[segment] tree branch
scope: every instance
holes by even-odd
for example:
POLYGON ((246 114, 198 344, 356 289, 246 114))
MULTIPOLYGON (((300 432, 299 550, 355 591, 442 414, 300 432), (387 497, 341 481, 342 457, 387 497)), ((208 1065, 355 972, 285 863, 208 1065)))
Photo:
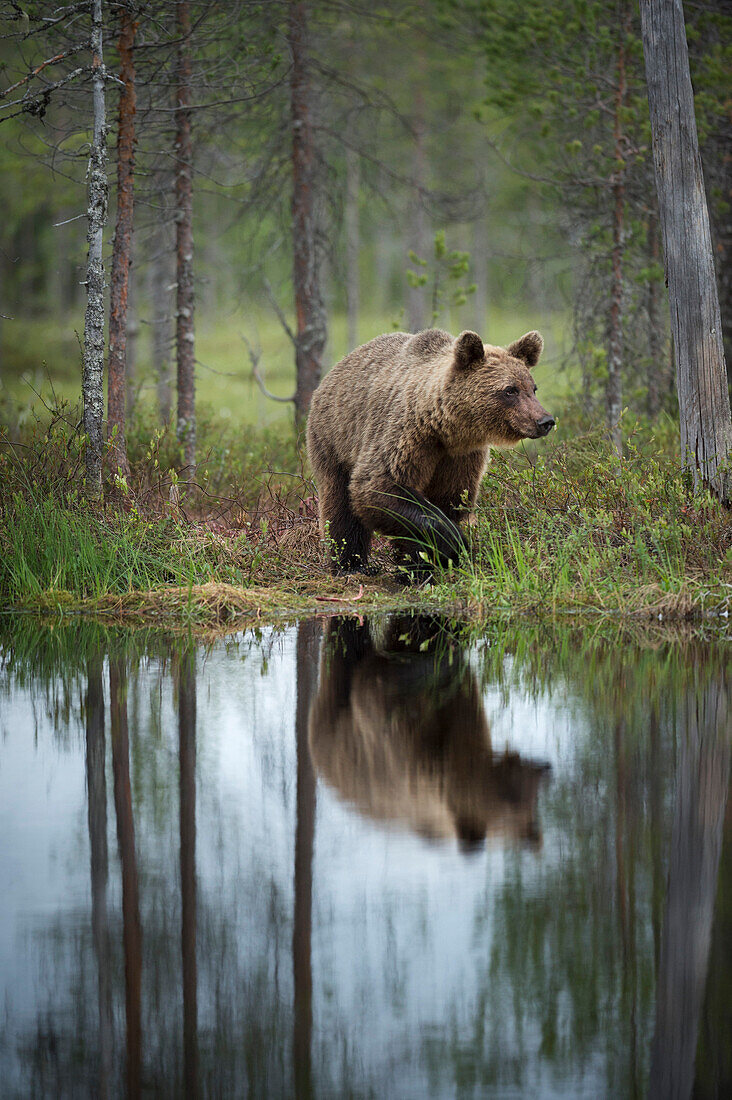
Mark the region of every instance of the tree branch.
POLYGON ((293 346, 297 346, 297 340, 295 335, 290 327, 284 314, 275 297, 269 281, 264 279, 264 288, 269 301, 277 316, 285 332, 293 344, 293 346))
POLYGON ((9 94, 30 81, 47 67, 79 52, 87 47, 86 45, 72 47, 44 61, 31 71, 24 77, 0 92, 0 99, 4 98, 9 94))
POLYGON ((261 351, 256 352, 247 338, 244 334, 240 333, 240 335, 247 348, 252 368, 252 375, 264 395, 268 398, 279 403, 293 403, 295 399, 295 394, 288 397, 279 396, 272 393, 267 389, 259 372, 259 361, 261 357, 261 351))
POLYGON ((80 67, 74 70, 65 77, 47 86, 33 95, 29 95, 29 89, 23 97, 8 103, 0 104, 0 110, 8 110, 14 107, 21 108, 14 114, 5 116, 0 122, 24 113, 33 113, 45 109, 44 104, 47 104, 52 92, 69 83, 85 72, 84 68, 80 67))

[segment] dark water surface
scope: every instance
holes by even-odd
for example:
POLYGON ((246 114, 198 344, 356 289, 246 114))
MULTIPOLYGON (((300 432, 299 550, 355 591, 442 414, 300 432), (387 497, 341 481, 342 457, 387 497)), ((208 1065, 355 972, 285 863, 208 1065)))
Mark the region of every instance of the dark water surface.
POLYGON ((241 635, 204 646, 151 634, 117 635, 92 626, 13 629, 0 636, 0 1095, 9 1097, 202 1096, 243 1097, 732 1097, 732 809, 730 801, 729 641, 647 640, 566 631, 493 628, 477 639, 437 618, 376 620, 334 619, 241 635))

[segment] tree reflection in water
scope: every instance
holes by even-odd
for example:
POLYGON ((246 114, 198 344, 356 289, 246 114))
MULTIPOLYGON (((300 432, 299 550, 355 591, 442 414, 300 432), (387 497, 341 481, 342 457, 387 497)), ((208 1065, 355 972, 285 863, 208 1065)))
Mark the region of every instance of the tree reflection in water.
POLYGON ((87 666, 88 684, 86 698, 86 765, 91 887, 91 925, 98 980, 99 1075, 98 1080, 98 1093, 100 1100, 106 1100, 109 1094, 113 1032, 110 974, 110 951, 107 900, 108 866, 105 761, 105 717, 101 657, 97 654, 89 658, 87 666))
POLYGON ((127 671, 125 658, 114 651, 109 661, 111 739, 117 833, 122 879, 122 900, 125 988, 126 1044, 126 1077, 128 1098, 138 1098, 141 1091, 142 1042, 141 1011, 142 953, 142 931, 140 918, 139 887, 129 761, 129 743, 127 713, 127 671))
POLYGON ((319 623, 309 620, 297 625, 296 674, 297 679, 295 725, 296 753, 296 824, 294 854, 294 900, 293 933, 294 1034, 293 1039, 295 1096, 300 1100, 313 1096, 312 1073, 312 973, 311 950, 312 924, 312 872, 316 809, 315 778, 307 742, 308 718, 317 682, 317 645, 319 637, 319 623))
POLYGON ((730 938, 732 931, 729 688, 726 649, 678 638, 643 647, 616 635, 591 639, 575 632, 494 628, 479 647, 443 619, 329 620, 319 647, 319 625, 303 622, 295 632, 251 634, 200 649, 173 639, 137 641, 84 627, 2 638, 0 816, 10 795, 14 816, 3 816, 6 851, 24 840, 26 792, 2 786, 5 775, 21 774, 33 798, 38 901, 8 878, 3 900, 12 917, 0 926, 0 959, 15 953, 16 986, 0 983, 6 1013, 0 1039, 0 1079, 8 1096, 203 1095, 297 1096, 694 1095, 702 1100, 731 1093, 730 938), (73 819, 61 817, 53 783, 75 769, 87 789, 73 819), (110 776, 105 780, 105 654, 109 655, 110 776), (43 871, 61 863, 71 887, 44 892, 43 871), (111 779, 120 860, 106 852, 111 779), (545 737, 521 737, 521 725, 534 722, 545 737))
POLYGON ((725 683, 719 678, 702 686, 692 685, 686 691, 679 710, 677 778, 667 888, 656 995, 656 1024, 652 1047, 649 1095, 654 1100, 692 1096, 699 1021, 706 981, 730 768, 730 742, 732 723, 725 683))
POLYGON ((179 753, 180 878, 181 882, 181 946, 183 1001, 183 1074, 185 1095, 193 1098, 198 1096, 199 1071, 198 1062, 197 953, 196 886, 196 681, 195 648, 188 644, 178 656, 177 671, 179 753))

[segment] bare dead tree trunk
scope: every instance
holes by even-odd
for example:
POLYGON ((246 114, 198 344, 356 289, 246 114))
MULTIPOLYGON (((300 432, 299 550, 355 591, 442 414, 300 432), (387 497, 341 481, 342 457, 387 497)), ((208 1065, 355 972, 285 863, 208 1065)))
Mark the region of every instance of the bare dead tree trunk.
POLYGON ((360 165, 358 154, 349 147, 346 151, 346 186, 345 209, 346 263, 347 333, 349 351, 358 346, 358 324, 360 288, 359 268, 360 238, 359 211, 360 165))
POLYGON ((716 243, 717 270, 722 326, 723 345, 727 361, 728 378, 732 385, 732 153, 728 147, 719 157, 724 166, 725 177, 722 189, 724 197, 722 202, 717 203, 718 211, 714 222, 716 243))
POLYGON ((607 421, 616 450, 622 455, 622 430, 619 422, 622 412, 623 305, 623 243, 625 208, 625 175, 623 142, 624 138, 622 114, 625 102, 626 84, 626 60, 625 55, 628 15, 624 12, 621 17, 620 34, 616 70, 616 80, 614 114, 614 146, 615 168, 613 180, 613 237, 610 322, 608 353, 608 376, 606 396, 607 421))
POLYGON ((109 1095, 112 1054, 113 1021, 111 991, 109 930, 107 902, 108 862, 105 759, 104 699, 102 677, 102 657, 98 656, 89 661, 86 706, 86 766, 91 885, 91 912, 92 934, 97 971, 99 1046, 99 1074, 97 1095, 103 1100, 109 1095))
POLYGON ((312 395, 320 381, 323 355, 327 332, 326 317, 321 288, 321 246, 318 229, 318 197, 319 181, 312 127, 312 91, 308 67, 308 19, 307 4, 301 0, 290 0, 288 38, 292 57, 291 88, 291 108, 293 187, 292 209, 293 231, 293 275, 296 321, 295 345, 296 367, 295 417, 300 426, 306 418, 312 395))
POLYGON ((305 1099, 313 1096, 311 1059, 312 1003, 311 937, 312 933, 312 870, 316 806, 316 783, 308 742, 308 727, 310 707, 317 687, 319 624, 311 620, 301 622, 297 629, 297 690, 295 725, 297 758, 293 946, 294 1013, 294 1053, 295 1097, 305 1099))
POLYGON ((199 1058, 198 1047, 197 976, 196 942, 197 938, 196 871, 196 705, 195 650, 186 648, 179 658, 178 694, 180 825, 180 861, 182 916, 181 931, 181 946, 183 989, 183 1043, 185 1096, 198 1096, 199 1058))
POLYGON ((130 475, 126 449, 125 430, 127 387, 127 315, 134 207, 135 124, 136 102, 134 48, 137 26, 129 2, 120 6, 120 33, 118 43, 121 86, 118 113, 117 156, 117 206, 115 232, 111 269, 108 377, 108 406, 107 429, 109 439, 114 439, 113 450, 114 463, 124 476, 130 475))
POLYGON ((104 403, 103 376, 105 343, 104 334, 104 274, 102 253, 103 233, 107 215, 108 183, 106 172, 105 75, 102 47, 103 18, 101 0, 92 0, 91 51, 92 55, 93 133, 87 175, 88 192, 87 227, 88 254, 86 276, 87 303, 85 314, 82 387, 83 425, 87 439, 85 456, 86 494, 91 500, 100 500, 102 496, 103 412, 104 403))
POLYGON ((196 447, 194 322, 193 245, 191 98, 191 21, 189 0, 177 0, 177 32, 179 41, 177 54, 176 123, 175 155, 176 159, 176 213, 177 304, 176 317, 177 387, 177 436, 184 448, 184 460, 191 478, 195 471, 196 447))
POLYGON ((724 504, 732 503, 732 473, 729 468, 732 451, 732 421, 722 339, 722 330, 701 161, 699 151, 683 11, 681 0, 639 0, 653 142, 654 163, 669 296, 679 404, 682 460, 693 476, 694 486, 707 486, 724 504))
MULTIPOLYGON (((424 193, 426 178, 426 158, 425 143, 426 125, 423 81, 425 77, 424 70, 424 54, 420 53, 420 64, 414 100, 414 150, 413 173, 414 184, 410 201, 410 248, 421 259, 427 259, 428 246, 424 202, 424 193)), ((407 327, 409 332, 417 332, 423 330, 426 324, 425 287, 409 284, 407 292, 407 327)))
MULTIPOLYGON (((664 337, 661 319, 661 306, 660 302, 661 290, 658 279, 654 277, 649 280, 647 306, 649 329, 649 355, 650 361, 648 381, 648 413, 651 418, 657 417, 660 407, 660 393, 663 379, 666 373, 663 347, 664 337)), ((658 224, 655 213, 649 219, 648 236, 649 260, 654 268, 660 263, 660 244, 658 224)))
POLYGON ((732 731, 727 690, 721 675, 702 688, 690 688, 681 706, 677 773, 677 790, 672 833, 667 892, 656 998, 656 1025, 651 1050, 649 1096, 654 1100, 682 1100, 692 1095, 699 1018, 705 987, 730 767, 730 735, 732 731))
MULTIPOLYGON (((718 129, 706 138, 702 151, 707 191, 711 234, 721 315, 723 344, 729 381, 732 386, 732 117, 728 111, 718 122, 718 129)), ((713 43, 701 40, 700 49, 709 48, 713 43)))
POLYGON ((127 1096, 132 1099, 140 1096, 141 1088, 142 1041, 141 1026, 142 933, 139 906, 139 888, 130 777, 127 707, 127 674, 123 658, 112 656, 109 663, 111 733, 114 792, 118 843, 122 875, 123 936, 125 967, 126 1059, 127 1096))

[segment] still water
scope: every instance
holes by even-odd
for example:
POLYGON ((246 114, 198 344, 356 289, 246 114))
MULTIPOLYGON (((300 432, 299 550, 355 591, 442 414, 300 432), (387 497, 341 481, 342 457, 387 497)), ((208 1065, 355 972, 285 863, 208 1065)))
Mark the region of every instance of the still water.
POLYGON ((584 634, 544 625, 534 631, 493 628, 478 638, 437 617, 326 618, 290 628, 245 633, 206 645, 149 634, 111 634, 93 626, 15 629, 0 636, 0 1094, 4 1097, 206 1096, 235 1097, 715 1097, 732 1095, 732 810, 730 806, 729 642, 584 634))

